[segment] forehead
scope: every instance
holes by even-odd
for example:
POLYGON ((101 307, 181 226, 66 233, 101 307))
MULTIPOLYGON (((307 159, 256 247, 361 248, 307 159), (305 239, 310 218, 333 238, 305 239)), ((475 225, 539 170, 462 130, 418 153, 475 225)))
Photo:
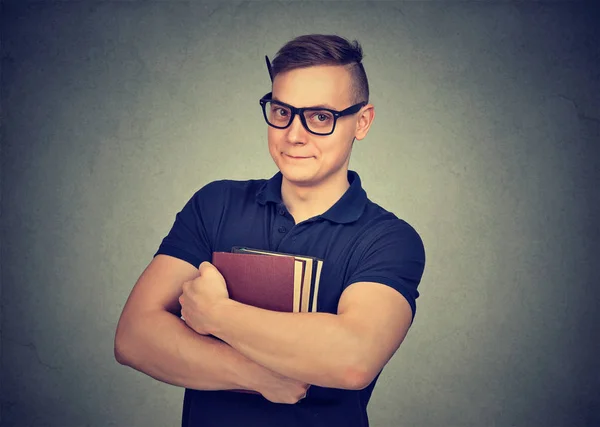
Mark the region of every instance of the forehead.
POLYGON ((348 107, 351 97, 351 77, 349 71, 343 66, 316 66, 291 70, 277 75, 273 83, 273 98, 300 108, 318 105, 328 105, 335 109, 343 109, 348 107))

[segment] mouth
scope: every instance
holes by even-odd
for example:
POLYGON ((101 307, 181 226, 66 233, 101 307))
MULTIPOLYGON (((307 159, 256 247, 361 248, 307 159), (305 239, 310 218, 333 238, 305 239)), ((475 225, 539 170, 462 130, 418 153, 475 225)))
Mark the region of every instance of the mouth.
POLYGON ((288 154, 284 153, 283 153, 286 157, 297 160, 308 159, 312 158, 312 156, 292 156, 288 154))

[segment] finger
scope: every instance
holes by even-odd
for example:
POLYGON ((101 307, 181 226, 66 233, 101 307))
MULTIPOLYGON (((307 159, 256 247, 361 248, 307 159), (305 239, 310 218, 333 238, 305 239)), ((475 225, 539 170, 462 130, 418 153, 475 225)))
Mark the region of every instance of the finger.
POLYGON ((199 267, 199 271, 200 275, 208 273, 208 272, 216 269, 216 267, 209 262, 207 261, 205 261, 201 263, 199 267))

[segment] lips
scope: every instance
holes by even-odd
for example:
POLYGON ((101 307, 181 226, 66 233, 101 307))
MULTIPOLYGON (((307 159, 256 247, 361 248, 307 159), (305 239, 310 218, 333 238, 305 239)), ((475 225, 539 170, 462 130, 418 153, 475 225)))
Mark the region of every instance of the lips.
POLYGON ((307 159, 313 157, 311 156, 295 156, 284 153, 285 156, 295 159, 307 159))

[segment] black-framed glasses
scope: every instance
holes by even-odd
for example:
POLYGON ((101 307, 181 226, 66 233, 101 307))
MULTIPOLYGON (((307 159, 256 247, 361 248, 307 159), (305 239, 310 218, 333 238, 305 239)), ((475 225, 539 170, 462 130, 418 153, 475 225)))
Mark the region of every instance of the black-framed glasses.
POLYGON ((295 116, 299 115, 301 121, 305 129, 313 134, 323 136, 330 135, 334 132, 336 123, 338 118, 357 113, 367 102, 364 101, 349 107, 341 111, 318 107, 298 108, 276 100, 272 100, 272 91, 259 100, 262 107, 264 117, 268 125, 278 129, 284 129, 290 126, 295 116))

